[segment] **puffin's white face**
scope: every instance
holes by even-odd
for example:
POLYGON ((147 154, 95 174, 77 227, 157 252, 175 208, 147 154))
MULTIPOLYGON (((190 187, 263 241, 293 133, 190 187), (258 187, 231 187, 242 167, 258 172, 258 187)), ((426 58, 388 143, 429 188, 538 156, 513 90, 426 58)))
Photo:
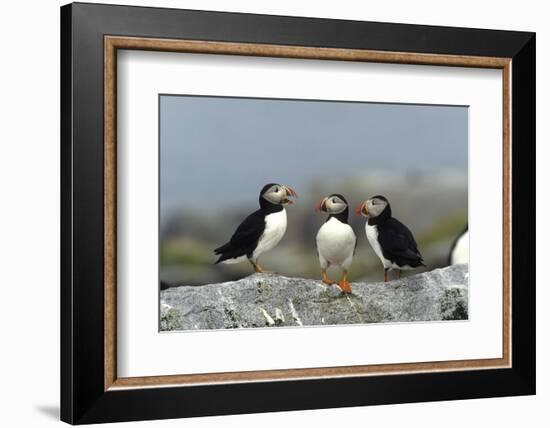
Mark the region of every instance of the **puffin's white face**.
POLYGON ((317 205, 316 209, 319 211, 324 211, 330 214, 338 214, 344 211, 348 206, 346 202, 337 195, 331 195, 331 196, 323 198, 317 205))
POLYGON ((291 188, 287 186, 276 184, 274 184, 263 193, 262 197, 268 201, 274 204, 283 205, 292 204, 294 201, 289 198, 297 197, 296 192, 291 188))
POLYGON ((358 206, 356 210, 356 213, 369 218, 374 218, 380 215, 388 205, 388 202, 382 199, 374 197, 365 201, 358 206))

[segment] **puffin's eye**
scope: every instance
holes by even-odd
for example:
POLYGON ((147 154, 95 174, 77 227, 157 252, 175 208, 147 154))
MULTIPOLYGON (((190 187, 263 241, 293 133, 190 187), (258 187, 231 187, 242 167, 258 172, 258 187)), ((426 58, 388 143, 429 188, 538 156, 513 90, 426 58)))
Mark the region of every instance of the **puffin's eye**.
POLYGON ((337 202, 338 201, 334 198, 333 197, 332 203, 336 204, 337 202))
POLYGON ((279 192, 279 188, 277 186, 274 191, 277 193, 279 192))

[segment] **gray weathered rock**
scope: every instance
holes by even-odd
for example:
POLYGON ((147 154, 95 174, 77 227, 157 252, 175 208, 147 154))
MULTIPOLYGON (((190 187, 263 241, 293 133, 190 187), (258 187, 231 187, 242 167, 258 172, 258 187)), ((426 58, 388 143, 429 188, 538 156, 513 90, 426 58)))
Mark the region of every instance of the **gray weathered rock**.
POLYGON ((455 320, 468 319, 468 265, 456 265, 385 283, 352 283, 353 295, 343 295, 338 286, 326 286, 321 281, 299 278, 290 278, 275 274, 255 274, 236 281, 200 286, 181 286, 161 291, 161 330, 218 329, 256 327, 267 327, 395 322, 455 320))

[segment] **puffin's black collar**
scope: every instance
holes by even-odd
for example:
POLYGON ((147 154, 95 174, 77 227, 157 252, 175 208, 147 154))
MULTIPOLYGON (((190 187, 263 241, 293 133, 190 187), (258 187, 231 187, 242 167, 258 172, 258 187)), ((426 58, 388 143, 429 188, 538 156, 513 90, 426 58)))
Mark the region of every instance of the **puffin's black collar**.
POLYGON ((260 207, 263 212, 270 213, 275 213, 283 210, 283 206, 279 204, 274 204, 270 202, 264 198, 260 196, 259 203, 260 201, 260 207))
POLYGON ((391 218, 392 217, 392 213, 390 205, 388 203, 384 210, 377 217, 371 218, 368 219, 368 224, 372 226, 373 225, 381 224, 385 222, 391 218))
POLYGON ((347 224, 348 224, 349 210, 349 209, 347 206, 346 209, 341 212, 337 214, 330 214, 327 219, 326 221, 328 222, 331 218, 335 218, 341 222, 347 224))

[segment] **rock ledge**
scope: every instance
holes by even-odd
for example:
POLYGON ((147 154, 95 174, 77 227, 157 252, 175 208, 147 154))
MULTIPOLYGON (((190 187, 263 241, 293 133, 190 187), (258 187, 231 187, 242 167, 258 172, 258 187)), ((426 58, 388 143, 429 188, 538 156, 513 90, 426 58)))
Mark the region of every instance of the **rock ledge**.
POLYGON ((424 321, 463 320, 468 318, 468 265, 456 265, 407 277, 386 283, 352 283, 353 295, 342 295, 338 286, 326 286, 321 281, 299 278, 291 278, 276 274, 255 274, 236 281, 200 286, 181 286, 161 291, 160 303, 161 315, 160 325, 162 331, 295 326, 424 321))

